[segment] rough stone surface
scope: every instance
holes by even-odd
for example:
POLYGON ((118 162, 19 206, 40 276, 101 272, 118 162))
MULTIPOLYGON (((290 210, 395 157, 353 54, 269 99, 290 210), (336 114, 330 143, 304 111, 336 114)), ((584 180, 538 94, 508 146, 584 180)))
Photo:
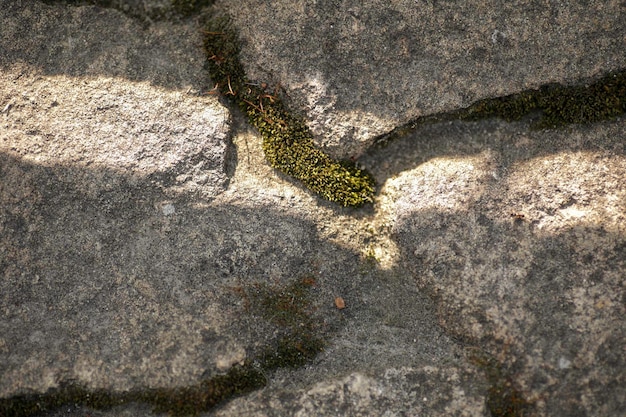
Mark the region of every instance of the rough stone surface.
MULTIPOLYGON (((626 120, 622 119, 555 130, 531 130, 532 120, 511 123, 495 120, 425 124, 402 139, 367 153, 360 161, 377 178, 380 188, 374 206, 350 211, 321 200, 266 165, 259 137, 236 111, 229 115, 215 97, 199 95, 212 85, 203 67, 200 30, 196 18, 153 21, 154 9, 170 10, 166 3, 129 2, 128 15, 102 7, 0 1, 0 306, 0 400, 24 393, 40 393, 68 381, 109 391, 186 387, 220 374, 274 346, 281 330, 253 304, 265 288, 280 293, 303 277, 313 281, 308 314, 327 346, 310 363, 298 369, 282 368, 267 374, 267 386, 205 412, 201 416, 365 415, 498 416, 508 406, 527 404, 521 416, 621 416, 626 404, 625 324, 626 120), (345 309, 336 308, 335 297, 344 299, 345 309)), ((415 116, 457 108, 476 99, 516 91, 551 81, 571 81, 605 72, 625 63, 616 48, 623 43, 623 6, 609 2, 599 5, 533 3, 488 8, 481 2, 452 5, 447 2, 392 3, 284 2, 245 2, 231 11, 242 33, 244 60, 253 78, 282 81, 295 108, 324 119, 308 118, 314 129, 341 137, 343 154, 362 151, 362 141, 415 116)), ((79 403, 42 414, 49 417, 157 416, 148 404, 135 403, 97 411, 79 403)))
POLYGON ((145 83, 121 82, 114 78, 76 79, 59 76, 50 79, 35 75, 23 75, 23 68, 5 72, 9 80, 0 91, 0 99, 8 105, 3 118, 0 136, 0 147, 15 156, 43 165, 67 165, 111 169, 113 173, 130 175, 138 181, 150 181, 174 192, 184 189, 197 192, 206 198, 213 198, 226 188, 228 177, 228 136, 229 114, 213 100, 194 97, 181 92, 161 91, 145 83))
POLYGON ((134 186, 125 178, 119 179, 105 172, 85 174, 76 169, 42 167, 2 156, 2 263, 0 341, 0 372, 3 376, 0 396, 6 397, 19 392, 42 392, 64 381, 73 380, 92 389, 101 388, 119 391, 149 387, 189 385, 240 362, 274 336, 264 327, 245 324, 243 298, 237 296, 235 288, 242 285, 251 286, 258 282, 277 283, 309 273, 312 247, 316 247, 313 224, 277 215, 269 216, 260 209, 254 210, 225 205, 218 207, 193 207, 184 199, 171 199, 155 188, 142 184, 134 186), (85 179, 102 178, 106 185, 91 194, 85 191, 85 179))
POLYGON ((464 370, 452 368, 440 368, 430 366, 419 369, 409 368, 388 368, 382 374, 370 375, 354 373, 340 379, 321 382, 306 390, 295 391, 283 389, 260 393, 234 401, 212 415, 219 416, 281 416, 342 415, 347 416, 400 415, 458 416, 465 417, 485 415, 486 411, 480 384, 476 384, 476 375, 469 374, 464 370))
POLYGON ((43 165, 66 165, 105 168, 143 180, 151 181, 173 191, 184 189, 198 192, 205 198, 211 198, 225 189, 227 181, 229 114, 214 98, 200 98, 196 94, 206 80, 201 49, 193 48, 188 37, 194 29, 184 26, 167 27, 156 25, 145 31, 133 20, 114 10, 104 10, 92 7, 59 8, 34 3, 32 7, 19 8, 15 2, 3 3, 0 18, 4 22, 0 47, 0 66, 2 73, 0 100, 3 110, 1 122, 0 147, 12 155, 43 165), (189 62, 188 66, 175 66, 177 60, 189 62))
POLYGON ((17 63, 24 63, 37 66, 47 75, 120 77, 131 81, 147 81, 154 85, 174 89, 196 91, 209 85, 208 76, 203 68, 205 58, 201 51, 202 37, 200 29, 190 22, 175 24, 168 22, 155 22, 148 27, 116 10, 97 7, 75 7, 59 5, 46 5, 36 1, 32 2, 3 0, 1 14, 3 29, 1 34, 2 70, 17 63))
POLYGON ((533 0, 509 2, 478 0, 460 2, 403 0, 395 1, 320 0, 313 2, 301 0, 276 1, 246 0, 231 8, 227 0, 218 3, 232 15, 243 40, 243 61, 251 79, 279 84, 285 89, 291 105, 304 116, 319 144, 335 155, 350 157, 361 154, 377 136, 420 116, 459 109, 483 98, 510 94, 552 82, 571 83, 626 66, 626 34, 626 8, 622 1, 594 2, 540 2, 533 0))
POLYGON ((516 383, 529 399, 534 400, 541 415, 619 415, 626 407, 626 394, 620 389, 626 381, 625 343, 626 205, 626 155, 624 145, 626 121, 622 120, 588 127, 546 132, 529 131, 526 125, 497 122, 474 124, 456 123, 424 129, 411 153, 419 161, 414 169, 404 171, 386 185, 399 196, 394 202, 395 216, 394 235, 402 252, 402 263, 411 270, 419 286, 433 296, 438 305, 439 321, 449 332, 483 346, 516 374, 516 383), (433 135, 446 142, 448 137, 457 137, 459 144, 446 150, 449 155, 441 155, 442 147, 431 145, 433 135))

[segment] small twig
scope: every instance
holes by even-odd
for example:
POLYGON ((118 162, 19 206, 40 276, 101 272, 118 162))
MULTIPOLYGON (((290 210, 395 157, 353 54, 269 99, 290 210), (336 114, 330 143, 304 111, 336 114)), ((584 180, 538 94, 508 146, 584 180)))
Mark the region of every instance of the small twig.
POLYGON ((230 77, 228 74, 228 78, 227 76, 229 90, 226 94, 225 92, 226 95, 230 94, 234 96, 237 94, 234 92, 233 92, 230 81, 230 77))
POLYGON ((216 83, 213 88, 205 93, 205 94, 210 95, 218 95, 220 94, 219 87, 219 83, 216 83))
POLYGON ((261 113, 265 115, 266 113, 263 109, 251 102, 245 99, 243 99, 243 101, 254 108, 261 113))

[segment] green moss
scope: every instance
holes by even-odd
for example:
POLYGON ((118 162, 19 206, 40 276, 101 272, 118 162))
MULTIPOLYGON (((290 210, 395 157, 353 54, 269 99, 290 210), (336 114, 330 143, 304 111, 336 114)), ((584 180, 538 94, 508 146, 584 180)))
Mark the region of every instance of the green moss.
POLYGON ((494 359, 484 353, 478 352, 474 352, 470 359, 485 372, 489 385, 487 400, 487 405, 492 417, 526 417, 531 415, 532 405, 516 387, 512 378, 504 371, 503 366, 494 359))
POLYGON ((305 123, 287 111, 278 97, 263 84, 249 82, 239 60, 239 47, 237 36, 227 18, 216 18, 207 24, 205 43, 211 77, 221 95, 233 101, 248 117, 249 122, 258 129, 263 139, 263 149, 267 160, 272 167, 300 181, 309 189, 326 199, 347 207, 357 207, 373 201, 375 182, 372 176, 349 161, 336 161, 323 152, 314 145, 311 134, 305 123))
POLYGON ((475 120, 490 117, 500 117, 509 121, 518 120, 532 112, 541 112, 541 118, 534 126, 538 128, 554 128, 570 124, 586 124, 614 118, 626 112, 626 71, 609 73, 600 79, 588 84, 581 85, 565 86, 557 84, 550 84, 536 90, 528 90, 514 95, 498 98, 482 100, 457 113, 458 118, 465 120, 475 120))
POLYGON ((397 128, 376 140, 377 144, 383 146, 392 141, 406 136, 422 125, 454 120, 479 120, 496 117, 509 121, 517 121, 533 113, 537 113, 540 117, 531 126, 536 129, 557 128, 572 124, 590 124, 620 116, 626 112, 626 70, 610 73, 597 80, 583 84, 566 86, 555 84, 547 85, 535 90, 528 90, 508 96, 480 100, 466 108, 456 111, 425 116, 397 128))
POLYGON ((57 389, 50 390, 44 394, 21 395, 6 399, 0 399, 0 415, 7 417, 21 417, 34 415, 43 412, 56 409, 65 404, 84 404, 88 402, 95 407, 102 409, 108 409, 116 405, 123 403, 120 399, 104 391, 89 391, 79 386, 71 384, 66 384, 57 389))
POLYGON ((138 396, 141 401, 152 405, 155 413, 167 413, 173 416, 181 416, 196 415, 201 412, 207 411, 226 400, 247 393, 265 386, 266 380, 262 372, 251 365, 237 366, 230 369, 228 373, 216 376, 195 386, 172 389, 160 389, 147 391, 138 396))

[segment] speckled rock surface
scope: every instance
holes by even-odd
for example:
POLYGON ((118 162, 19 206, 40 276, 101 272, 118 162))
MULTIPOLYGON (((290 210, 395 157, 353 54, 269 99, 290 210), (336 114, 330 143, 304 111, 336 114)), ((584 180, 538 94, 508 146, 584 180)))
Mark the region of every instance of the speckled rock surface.
POLYGON ((390 368, 379 374, 369 375, 354 373, 340 379, 321 382, 304 391, 281 390, 275 391, 268 390, 245 398, 235 400, 212 415, 223 417, 228 416, 283 416, 342 415, 346 416, 399 415, 460 416, 465 417, 486 415, 482 386, 476 383, 482 376, 469 373, 465 370, 450 368, 425 367, 420 369, 406 368, 395 369, 390 368))
MULTIPOLYGON (((49 6, 38 3, 20 8, 17 2, 5 2, 1 7, 0 18, 4 23, 0 40, 2 79, 0 90, 1 116, 0 149, 12 156, 26 161, 48 166, 63 165, 108 169, 137 181, 149 181, 165 189, 195 191, 208 200, 225 189, 228 179, 228 142, 230 115, 214 98, 201 97, 197 94, 207 81, 202 52, 190 37, 201 43, 198 29, 189 26, 157 24, 144 31, 137 22, 114 10, 86 7, 49 6), (184 66, 176 65, 176 61, 187 62, 184 66)), ((89 178, 84 181, 96 187, 89 178)))
MULTIPOLYGON (((552 130, 532 130, 532 119, 511 123, 495 120, 425 124, 384 148, 371 149, 359 162, 375 176, 380 186, 374 205, 351 211, 323 201, 266 164, 259 136, 237 111, 229 113, 215 96, 200 94, 213 86, 203 66, 200 17, 155 20, 155 10, 171 10, 166 3, 130 2, 125 14, 113 9, 0 0, 0 333, 0 402, 23 393, 38 395, 69 382, 110 393, 191 387, 248 362, 260 367, 259 355, 275 348, 284 330, 264 311, 263 293, 271 292, 291 309, 296 308, 288 287, 307 279, 306 319, 326 347, 302 368, 279 367, 263 375, 266 385, 199 415, 307 416, 312 415, 620 416, 626 404, 624 293, 626 225, 626 125, 624 119, 552 130)), ((377 4, 274 2, 245 2, 231 11, 238 25, 252 18, 257 26, 241 26, 245 62, 252 76, 284 82, 294 107, 327 120, 312 128, 341 137, 346 154, 362 150, 360 141, 418 115, 458 108, 480 97, 504 94, 551 81, 571 81, 622 66, 623 54, 615 55, 623 6, 606 1, 598 11, 577 5, 533 4, 476 15, 477 2, 457 7, 443 2, 377 4), (266 28, 284 39, 259 36, 266 28), (311 44, 287 44, 299 36, 311 44), (302 75, 321 75, 308 84, 302 75), (288 60, 298 50, 298 62, 288 60)), ((70 401, 40 417, 159 416, 146 402, 133 402, 105 410, 70 401)))
POLYGON ((44 74, 74 76, 99 76, 118 77, 134 81, 146 81, 156 86, 193 92, 209 85, 208 77, 203 68, 205 57, 201 52, 202 34, 198 27, 190 22, 176 24, 160 21, 147 25, 116 10, 102 7, 75 7, 64 5, 62 1, 52 5, 43 4, 37 1, 32 2, 3 0, 1 14, 4 29, 0 35, 2 51, 2 69, 21 63, 33 65, 41 69, 44 74))
POLYGON ((236 288, 262 282, 277 282, 305 274, 311 267, 303 259, 315 244, 314 227, 309 223, 232 206, 195 207, 183 198, 173 199, 144 184, 134 186, 107 173, 99 173, 108 186, 91 196, 84 192, 84 175, 76 170, 42 167, 2 157, 2 262, 0 342, 1 397, 24 392, 43 392, 65 381, 74 381, 91 389, 101 388, 119 391, 142 388, 190 385, 243 361, 274 336, 266 327, 250 325, 254 317, 246 318, 243 298, 237 295, 236 288))
POLYGON ((540 415, 618 416, 626 408, 626 395, 621 388, 626 381, 624 346, 626 342, 625 310, 626 242, 626 156, 624 144, 626 123, 623 119, 589 127, 552 131, 529 131, 525 125, 496 122, 473 124, 456 123, 423 129, 412 138, 416 143, 410 152, 418 161, 413 169, 405 170, 386 184, 398 197, 394 202, 395 216, 394 235, 403 254, 402 263, 412 272, 419 287, 431 294, 438 304, 439 322, 451 333, 484 346, 514 373, 516 384, 536 405, 540 415), (447 149, 434 145, 433 136, 447 142, 449 137, 456 137, 458 144, 447 149))
MULTIPOLYGON (((101 389, 111 392, 190 386, 252 359, 274 343, 280 332, 248 303, 263 286, 279 289, 306 276, 316 283, 310 299, 319 331, 328 338, 326 349, 313 366, 269 376, 267 393, 295 390, 293 404, 284 403, 285 411, 300 406, 295 397, 330 377, 328 395, 343 385, 342 378, 375 370, 380 376, 397 368, 437 366, 440 362, 481 374, 463 360, 462 349, 444 335, 432 316, 433 306, 399 271, 389 276, 364 259, 358 246, 345 246, 345 241, 361 242, 359 221, 353 215, 321 202, 266 166, 258 139, 237 122, 233 132, 230 115, 213 97, 197 95, 206 83, 196 22, 146 24, 109 8, 7 3, 0 8, 6 27, 1 37, 2 58, 0 160, 1 275, 0 288, 0 397, 6 399, 18 394, 42 393, 70 382, 92 390, 101 389), (343 296, 347 307, 342 313, 334 305, 334 297, 343 296)), ((80 403, 50 411, 49 415, 153 415, 149 406, 133 403, 110 411, 89 409, 80 403)), ((485 383, 465 380, 449 384, 450 393, 465 389, 478 404, 485 383)), ((387 380, 365 379, 366 383, 388 385, 384 398, 407 394, 387 380)))
MULTIPOLYGON (((2 310, 0 349, 1 396, 32 390, 42 392, 64 380, 74 380, 95 386, 125 388, 141 385, 193 380, 203 369, 215 369, 217 357, 241 357, 241 351, 231 339, 221 335, 208 290, 196 300, 189 284, 177 295, 185 300, 174 304, 166 300, 182 282, 175 271, 188 260, 175 254, 166 235, 182 211, 170 199, 184 192, 206 202, 225 190, 228 183, 229 112, 214 100, 191 94, 205 81, 202 52, 189 43, 193 27, 158 25, 146 30, 120 12, 92 7, 49 6, 38 3, 3 2, 0 8, 2 16, 0 101, 3 109, 0 119, 1 230, 2 310), (206 357, 193 348, 208 338, 218 354, 206 357), (188 62, 178 71, 173 57, 188 62), (202 312, 196 318, 184 311, 202 312), (171 375, 161 373, 169 367, 171 375)), ((183 242, 193 246, 196 226, 193 221, 183 242)))
POLYGON ((625 48, 626 6, 618 0, 603 2, 539 2, 532 0, 508 2, 477 0, 461 2, 408 0, 392 1, 321 0, 313 2, 300 0, 276 1, 246 0, 231 8, 227 0, 219 0, 218 4, 232 15, 243 41, 243 62, 251 79, 280 84, 286 91, 291 105, 306 118, 319 143, 335 155, 350 157, 361 154, 375 137, 420 116, 455 110, 483 98, 510 94, 552 82, 571 83, 626 66, 625 48))

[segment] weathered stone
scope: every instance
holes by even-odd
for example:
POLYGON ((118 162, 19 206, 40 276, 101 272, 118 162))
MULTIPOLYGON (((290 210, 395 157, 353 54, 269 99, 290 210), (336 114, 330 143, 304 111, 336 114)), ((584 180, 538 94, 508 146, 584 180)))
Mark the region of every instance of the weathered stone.
MULTIPOLYGON (((232 178, 227 170, 226 141, 230 125, 228 114, 210 97, 201 98, 183 91, 199 89, 204 79, 196 56, 202 49, 191 49, 179 74, 169 72, 178 57, 157 47, 166 36, 172 49, 193 31, 191 27, 161 23, 145 28, 116 11, 89 7, 46 6, 36 3, 26 12, 13 4, 2 9, 11 30, 3 31, 2 98, 1 210, 0 355, 0 398, 43 393, 67 383, 112 393, 191 386, 247 362, 272 349, 281 330, 251 304, 264 285, 278 290, 303 277, 312 277, 317 285, 311 295, 311 308, 328 345, 313 369, 267 375, 273 390, 282 389, 284 378, 300 381, 293 389, 305 393, 313 384, 336 384, 336 380, 356 372, 383 372, 404 366, 436 366, 440 361, 467 366, 455 355, 456 347, 433 322, 431 302, 403 278, 382 277, 375 267, 362 262, 358 245, 347 248, 339 243, 355 233, 350 213, 342 216, 346 231, 331 207, 317 207, 317 199, 276 174, 265 164, 259 143, 244 133, 235 139, 239 164, 232 178), (151 62, 157 53, 164 57, 163 65, 109 65, 122 62, 151 62), (340 313, 332 300, 340 294, 348 306, 340 313), (28 24, 33 30, 18 48, 22 28, 28 24), (72 41, 79 38, 82 53, 75 56, 72 41), (100 38, 116 39, 102 44, 100 38), (41 41, 49 30, 48 43, 41 41)), ((66 415, 153 415, 149 404, 128 404, 110 411, 92 410, 79 400, 62 410, 66 415)), ((465 390, 481 390, 482 385, 464 382, 465 390)))
MULTIPOLYGON (((33 74, 23 75, 23 67, 3 72, 11 81, 0 86, 0 98, 7 106, 1 121, 0 148, 14 156, 42 165, 67 165, 111 169, 111 174, 128 174, 137 181, 150 181, 174 193, 182 190, 199 192, 204 198, 213 198, 225 189, 228 179, 228 153, 229 113, 211 99, 194 97, 183 92, 163 91, 147 84, 100 77, 84 79, 61 76, 47 77, 33 74)), ((103 185, 94 183, 92 178, 85 178, 86 187, 97 188, 103 185)), ((81 173, 88 176, 89 170, 81 173)))
POLYGON ((533 0, 510 2, 476 0, 467 2, 355 0, 273 1, 246 0, 231 8, 228 0, 216 2, 232 16, 241 36, 243 61, 250 79, 278 84, 285 89, 292 108, 304 116, 319 144, 334 155, 345 157, 359 156, 370 144, 375 137, 418 117, 463 108, 480 99, 507 95, 553 82, 567 83, 580 82, 605 72, 626 67, 625 13, 621 1, 595 2, 539 3, 533 0))
POLYGON ((486 415, 485 403, 482 397, 484 391, 477 381, 482 376, 469 373, 465 370, 450 368, 439 368, 430 366, 419 369, 410 368, 388 369, 382 373, 373 375, 354 373, 341 379, 321 382, 306 390, 293 391, 284 389, 258 393, 245 398, 235 400, 212 415, 219 416, 263 416, 276 415, 306 416, 319 415, 325 416, 338 415, 360 416, 385 415, 406 415, 455 416, 472 417, 486 415))
MULTIPOLYGON (((156 24, 147 29, 119 12, 92 7, 47 6, 40 3, 2 2, 0 11, 3 28, 0 40, 2 77, 0 100, 2 106, 0 139, 2 188, 1 193, 2 336, 0 344, 2 371, 1 397, 31 391, 41 392, 71 379, 92 388, 103 387, 122 390, 142 385, 186 384, 206 372, 216 371, 245 360, 245 349, 220 332, 219 317, 211 312, 220 305, 209 288, 179 287, 196 265, 185 256, 204 256, 199 248, 179 258, 166 236, 186 209, 176 198, 183 192, 205 201, 221 193, 227 185, 229 114, 215 99, 195 96, 206 80, 199 31, 195 25, 156 24), (212 356, 196 347, 205 343, 217 349, 212 356)), ((193 244, 198 228, 193 220, 176 245, 193 244)), ((225 232, 218 230, 214 242, 224 239, 225 232)), ((216 225, 204 220, 208 228, 216 225)))
MULTIPOLYGON (((189 38, 194 28, 180 25, 168 27, 156 25, 147 30, 117 11, 86 7, 51 7, 38 3, 21 8, 14 2, 2 5, 0 18, 4 22, 0 46, 4 52, 0 57, 3 81, 0 87, 0 103, 4 109, 1 120, 0 149, 38 164, 112 168, 111 173, 130 174, 138 180, 148 180, 174 192, 184 190, 197 192, 210 199, 225 189, 227 181, 229 114, 214 98, 203 98, 190 93, 199 89, 206 80, 201 47, 193 48, 189 38), (176 60, 188 63, 183 66, 175 65, 176 60)), ((92 179, 85 178, 85 184, 97 189, 92 179)))
POLYGON ((431 294, 438 303, 439 321, 450 332, 479 345, 496 358, 514 377, 514 384, 527 399, 534 402, 539 415, 617 416, 626 408, 624 347, 626 343, 624 277, 626 273, 626 157, 623 141, 626 122, 622 119, 592 126, 553 131, 529 131, 527 124, 495 121, 476 124, 450 123, 419 129, 404 145, 398 144, 392 152, 403 155, 416 168, 404 170, 387 184, 396 212, 394 235, 403 253, 402 262, 413 274, 420 288, 431 294))
POLYGON ((202 33, 194 22, 175 24, 168 22, 157 22, 145 27, 137 21, 116 10, 97 7, 75 7, 60 5, 46 5, 37 1, 33 2, 2 0, 0 15, 4 27, 0 35, 0 46, 3 52, 0 56, 0 64, 4 70, 12 65, 23 63, 35 66, 48 75, 120 77, 131 81, 147 81, 156 86, 174 89, 197 91, 208 86, 209 82, 206 72, 203 68, 205 57, 201 49, 202 33))
MULTIPOLYGON (((382 185, 374 206, 351 212, 324 202, 266 164, 259 137, 235 111, 231 118, 213 97, 199 97, 197 93, 213 86, 203 68, 201 29, 194 20, 150 22, 155 9, 171 10, 168 2, 129 2, 128 15, 103 8, 0 1, 0 127, 0 410, 9 398, 32 392, 34 401, 47 401, 46 390, 67 383, 102 391, 89 393, 133 400, 115 408, 90 408, 85 395, 41 416, 158 416, 147 397, 157 387, 168 393, 182 392, 240 367, 264 372, 265 389, 246 394, 200 415, 458 415, 619 416, 624 406, 624 290, 625 202, 624 120, 545 131, 530 130, 530 122, 449 122, 422 126, 404 139, 367 154, 362 161, 382 185), (324 342, 325 349, 301 368, 263 368, 264 355, 278 354, 282 335, 302 327, 324 342), (290 288, 299 282, 308 282, 307 298, 290 288), (297 320, 287 329, 276 320, 297 320), (336 308, 335 297, 344 299, 344 309, 336 308)), ((244 3, 230 11, 242 34, 248 69, 259 81, 282 79, 297 110, 309 98, 341 139, 340 152, 361 152, 363 146, 339 128, 341 120, 375 120, 353 137, 369 138, 415 116, 453 109, 482 97, 504 94, 551 81, 573 81, 623 65, 623 55, 616 56, 622 13, 596 18, 594 5, 525 6, 477 14, 478 2, 454 6, 433 2, 364 5, 292 2, 244 3), (308 96, 302 76, 314 74, 326 93, 308 96), (295 46, 309 54, 294 61, 274 49, 295 46), (576 21, 576 26, 547 27, 551 10, 553 22, 576 21), (286 41, 259 35, 269 27, 286 41), (578 54, 589 41, 600 45, 578 54)), ((167 397, 182 406, 195 407, 183 397, 167 397)), ((614 11, 617 3, 604 3, 605 10, 614 11)))
POLYGON ((258 282, 282 283, 307 274, 311 267, 305 255, 315 246, 314 229, 310 223, 249 209, 230 206, 194 208, 183 198, 174 200, 145 184, 133 185, 126 179, 91 168, 87 177, 79 168, 44 167, 2 156, 1 267, 0 371, 3 376, 0 388, 0 398, 26 392, 42 392, 63 382, 74 381, 91 389, 101 388, 116 391, 144 388, 190 385, 248 359, 272 338, 271 326, 260 324, 252 326, 245 317, 245 298, 238 288, 253 293, 258 282), (109 186, 92 193, 84 191, 84 178, 103 178, 109 186))

